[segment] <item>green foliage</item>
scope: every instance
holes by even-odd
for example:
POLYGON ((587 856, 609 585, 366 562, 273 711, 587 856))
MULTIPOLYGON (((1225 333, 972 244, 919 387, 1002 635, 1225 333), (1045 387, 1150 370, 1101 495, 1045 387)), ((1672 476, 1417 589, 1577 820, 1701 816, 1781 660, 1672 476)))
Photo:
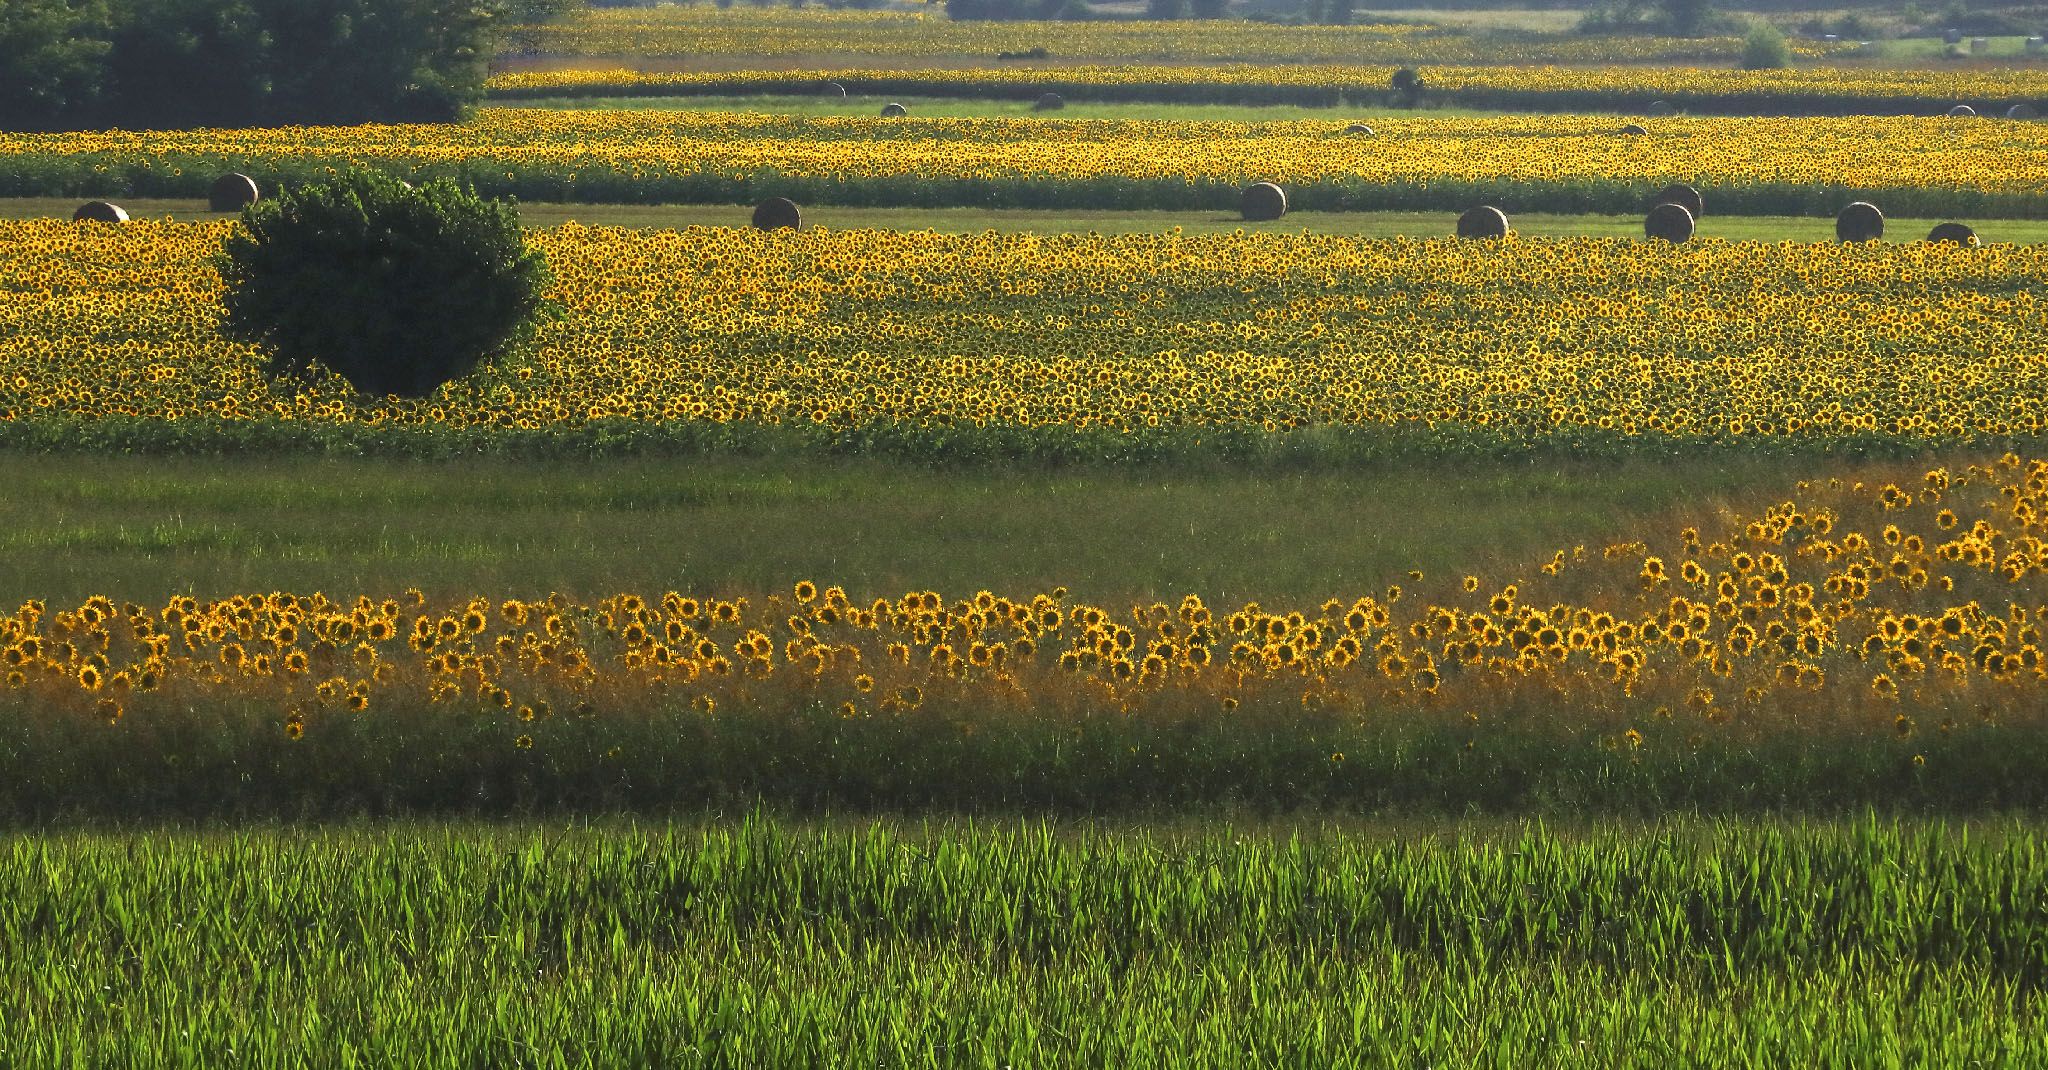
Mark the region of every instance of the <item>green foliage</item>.
POLYGON ((1781 69, 1789 66, 1791 61, 1790 49, 1782 33, 1766 21, 1758 20, 1750 27, 1745 36, 1740 62, 1743 68, 1752 70, 1781 69))
POLYGON ((1394 92, 1401 95, 1405 101, 1412 105, 1418 100, 1425 87, 1425 81, 1419 71, 1412 67, 1401 67, 1390 76, 1390 85, 1394 92))
POLYGON ((0 5, 0 128, 31 129, 58 127, 97 104, 103 88, 102 63, 110 47, 104 36, 106 10, 101 0, 8 0, 0 5))
POLYGON ((1198 825, 1182 833, 1033 824, 803 824, 755 815, 666 828, 430 826, 35 834, 0 843, 0 967, 17 1013, 0 1016, 0 1048, 19 1066, 435 1066, 1336 1068, 2042 1066, 2048 1055, 2041 1000, 2044 876, 2039 826, 2017 822, 1960 830, 1885 824, 1669 824, 1580 835, 1515 825, 1276 829, 1198 825))
POLYGON ((243 228, 225 242, 218 264, 225 287, 223 333, 269 349, 271 375, 306 375, 316 363, 341 375, 365 395, 421 396, 495 358, 530 332, 543 308, 541 293, 549 278, 541 252, 528 249, 513 206, 481 199, 450 180, 436 180, 416 189, 380 172, 353 170, 332 181, 303 186, 244 210, 243 228))
POLYGON ((107 116, 121 126, 238 125, 283 122, 443 121, 455 118, 479 96, 494 12, 465 0, 120 0, 128 5, 118 21, 108 68, 117 96, 107 116))
POLYGON ((1729 34, 1739 31, 1743 24, 1733 16, 1716 10, 1713 0, 1603 0, 1588 7, 1577 25, 1578 32, 1586 34, 1651 34, 1684 37, 1729 34))
POLYGON ((497 0, 496 6, 463 0, 10 0, 0 7, 0 126, 14 128, 118 126, 131 129, 293 123, 450 120, 479 99, 493 34, 515 11, 523 18, 543 18, 563 8, 567 0, 497 0))

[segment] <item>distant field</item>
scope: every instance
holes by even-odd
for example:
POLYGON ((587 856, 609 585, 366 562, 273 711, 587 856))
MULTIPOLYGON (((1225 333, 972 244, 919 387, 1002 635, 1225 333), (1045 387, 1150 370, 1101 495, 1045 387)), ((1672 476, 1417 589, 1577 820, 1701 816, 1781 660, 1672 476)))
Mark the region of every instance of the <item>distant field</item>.
MULTIPOLYGON (((1583 36, 1571 33, 1529 31, 1569 29, 1560 13, 1490 13, 1488 17, 1464 16, 1456 28, 1426 25, 1435 12, 1398 12, 1398 22, 1378 22, 1355 15, 1351 25, 1274 25, 1243 20, 953 21, 934 3, 922 11, 831 11, 814 4, 805 8, 698 5, 601 9, 562 24, 513 28, 499 62, 514 64, 569 56, 648 57, 693 66, 700 57, 747 56, 774 58, 800 55, 915 56, 942 66, 968 57, 995 64, 1037 50, 1054 60, 1295 63, 1374 62, 1425 64, 1730 61, 1740 53, 1740 37, 1583 36)), ((1841 50, 1800 42, 1808 56, 1841 50)))
POLYGON ((1372 121, 1393 117, 1408 118, 1471 117, 1506 114, 1498 110, 1452 107, 1417 109, 1390 107, 1378 102, 1339 107, 1286 104, 1186 104, 1134 101, 1073 101, 1054 113, 1035 110, 1033 100, 989 99, 910 95, 883 95, 838 97, 764 95, 688 97, 545 97, 518 101, 521 107, 573 110, 686 110, 710 112, 748 112, 777 115, 874 117, 885 103, 902 103, 911 115, 923 118, 1034 118, 1203 121, 1245 123, 1297 120, 1329 120, 1340 117, 1372 121))
MULTIPOLYGON (((804 225, 832 229, 925 230, 962 234, 986 231, 1043 233, 1088 232, 1111 234, 1165 233, 1177 228, 1188 234, 1225 233, 1238 230, 1376 237, 1441 237, 1455 233, 1455 215, 1447 212, 1292 212, 1275 222, 1249 223, 1229 212, 1057 211, 879 208, 822 205, 803 207, 804 225)), ((531 203, 520 205, 523 221, 536 228, 569 222, 634 228, 749 227, 752 205, 620 205, 531 203)), ((1833 219, 1795 216, 1716 216, 1710 212, 1700 221, 1699 236, 1729 240, 1832 242, 1835 237, 1833 219)), ((1637 216, 1531 214, 1515 214, 1510 221, 1519 235, 1542 238, 1643 236, 1643 219, 1637 216)), ((124 199, 120 202, 133 218, 195 221, 228 217, 209 211, 204 200, 124 199)), ((2031 244, 2048 240, 2048 220, 1961 219, 1976 229, 1982 242, 2031 244)), ((81 202, 76 199, 0 199, 0 219, 68 218, 81 202)), ((1887 241, 1908 242, 1921 240, 1940 219, 1895 218, 1887 221, 1887 241)))

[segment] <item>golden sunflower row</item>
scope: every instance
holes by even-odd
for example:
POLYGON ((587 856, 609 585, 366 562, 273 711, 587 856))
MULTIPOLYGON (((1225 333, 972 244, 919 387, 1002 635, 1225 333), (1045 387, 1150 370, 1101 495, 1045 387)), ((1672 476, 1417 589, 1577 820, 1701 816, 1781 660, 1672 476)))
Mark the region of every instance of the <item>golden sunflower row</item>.
POLYGON ((174 600, 156 609, 99 596, 57 612, 35 601, 0 619, 0 674, 44 712, 113 720, 242 696, 263 699, 278 711, 281 745, 333 717, 429 703, 473 708, 545 729, 551 716, 674 706, 711 712, 730 700, 752 708, 824 703, 847 717, 887 717, 936 701, 981 719, 1012 709, 1074 712, 1206 709, 1227 717, 1244 703, 1299 703, 1381 716, 1405 708, 1501 711, 1631 727, 1615 743, 1668 746, 1728 724, 1757 728, 1883 725, 1902 735, 2039 712, 2048 678, 2041 647, 2048 554, 2048 463, 2007 458, 1883 484, 1800 484, 1799 499, 1643 543, 1574 548, 1516 577, 1405 578, 1408 585, 1341 593, 1318 606, 1213 608, 1192 593, 1175 602, 1104 608, 1054 592, 949 598, 931 590, 868 598, 802 580, 783 592, 622 593, 587 604, 556 594, 541 599, 269 593, 174 600))
POLYGON ((2039 434, 2048 390, 2048 247, 1639 242, 1628 240, 1382 240, 1262 233, 1115 236, 743 230, 635 231, 570 225, 531 233, 558 277, 552 295, 568 313, 542 330, 536 350, 500 373, 450 385, 428 400, 358 399, 338 380, 308 386, 264 381, 257 355, 216 336, 220 284, 207 262, 233 223, 81 225, 46 221, 0 223, 0 423, 144 422, 549 434, 617 421, 657 432, 700 425, 789 426, 810 434, 960 435, 987 428, 1044 435, 1194 436, 1302 429, 1429 432, 1510 447, 1542 442, 1956 442, 2039 434))
MULTIPOLYGON (((1278 66, 1251 64, 1207 65, 1024 66, 966 70, 849 68, 825 70, 642 71, 628 68, 509 71, 492 76, 487 87, 495 96, 721 94, 811 91, 826 82, 839 82, 851 91, 975 97, 1010 91, 1010 96, 1056 89, 1077 99, 1232 100, 1232 89, 1258 94, 1246 102, 1297 99, 1304 103, 1333 103, 1339 98, 1377 100, 1387 92, 1395 66, 1352 63, 1278 66)), ((1434 66, 1423 72, 1430 92, 1468 103, 1596 100, 1633 101, 1637 108, 1659 99, 1678 104, 1738 102, 1752 108, 1813 107, 1830 102, 1843 109, 1939 102, 1942 110, 1955 103, 2048 102, 2048 73, 2038 69, 1894 69, 1819 67, 1758 71, 1634 65, 1628 66, 1434 66)))
MULTIPOLYGON (((556 56, 627 56, 718 59, 722 57, 840 55, 995 59, 1000 52, 1022 53, 1041 48, 1061 60, 1145 60, 1208 62, 1591 63, 1736 58, 1743 44, 1739 38, 1586 37, 1575 35, 1474 36, 1421 25, 1285 26, 1233 20, 1054 22, 951 21, 940 12, 871 12, 682 5, 678 6, 600 9, 565 24, 514 28, 510 45, 516 51, 556 56)), ((1802 51, 1819 54, 1819 47, 1802 45, 1802 51)))
POLYGON ((1161 209, 1231 206, 1240 185, 1260 179, 1281 182, 1298 209, 1452 208, 1495 199, 1513 210, 1640 212, 1649 194, 1669 182, 1688 182, 1706 190, 1710 212, 1741 214, 1830 213, 1857 195, 1880 195, 1896 215, 2034 216, 2045 210, 2038 191, 2048 179, 2048 125, 1937 118, 1664 119, 1647 121, 1648 134, 1625 136, 1619 119, 1581 116, 1387 119, 1369 136, 1347 134, 1343 120, 1258 123, 1060 119, 898 119, 671 112, 576 112, 492 108, 468 124, 0 135, 0 192, 48 195, 61 188, 150 196, 199 195, 222 170, 244 170, 265 185, 325 177, 331 169, 365 163, 412 175, 450 175, 523 200, 730 203, 782 192, 802 202, 1161 209))

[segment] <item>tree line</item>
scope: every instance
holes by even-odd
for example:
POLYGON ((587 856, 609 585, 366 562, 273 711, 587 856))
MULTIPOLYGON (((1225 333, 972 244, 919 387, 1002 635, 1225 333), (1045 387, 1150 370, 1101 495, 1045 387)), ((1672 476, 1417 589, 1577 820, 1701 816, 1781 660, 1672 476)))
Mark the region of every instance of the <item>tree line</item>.
POLYGON ((0 3, 0 129, 169 128, 271 124, 452 120, 480 99, 491 49, 501 26, 556 17, 579 5, 577 0, 6 0, 0 3))

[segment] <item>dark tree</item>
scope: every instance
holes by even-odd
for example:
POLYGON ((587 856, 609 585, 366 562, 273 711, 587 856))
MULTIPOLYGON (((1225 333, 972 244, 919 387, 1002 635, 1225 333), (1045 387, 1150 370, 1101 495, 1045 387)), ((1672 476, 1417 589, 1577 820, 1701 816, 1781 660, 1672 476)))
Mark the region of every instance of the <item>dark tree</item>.
POLYGON ((0 128, 33 129, 61 127, 97 104, 103 89, 103 64, 110 47, 106 39, 107 13, 102 0, 0 0, 0 128))
POLYGON ((497 33, 514 17, 538 17, 561 8, 562 0, 0 0, 0 126, 158 128, 378 121, 443 121, 459 117, 481 97, 486 64, 497 33))
POLYGON ((365 395, 422 396, 496 358, 529 336, 545 309, 541 294, 550 277, 542 254, 526 246, 516 209, 505 203, 484 200, 446 179, 415 188, 380 172, 355 170, 326 183, 302 187, 245 209, 242 227, 227 239, 217 263, 225 287, 222 332, 268 351, 270 375, 307 376, 318 366, 338 373, 365 395))
POLYGON ((1710 0, 1661 0, 1666 30, 1677 36, 1696 36, 1702 31, 1711 10, 1710 0))

